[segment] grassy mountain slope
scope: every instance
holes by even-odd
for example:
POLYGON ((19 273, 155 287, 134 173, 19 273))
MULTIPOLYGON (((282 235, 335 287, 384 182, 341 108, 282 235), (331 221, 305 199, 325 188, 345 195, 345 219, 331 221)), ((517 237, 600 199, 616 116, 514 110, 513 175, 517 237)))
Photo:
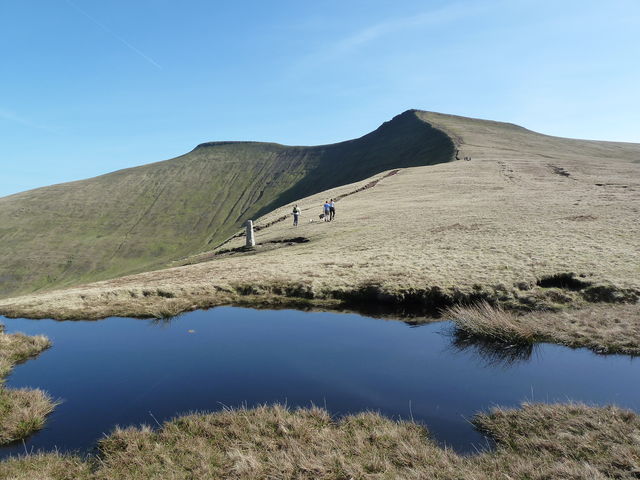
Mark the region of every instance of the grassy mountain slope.
MULTIPOLYGON (((483 297, 521 308, 570 305, 588 298, 603 298, 615 301, 640 295, 640 263, 636 260, 640 245, 640 145, 563 139, 536 133, 508 124, 417 111, 406 113, 448 134, 461 160, 403 169, 391 176, 381 173, 354 184, 340 186, 297 200, 303 214, 301 226, 294 229, 288 219, 257 231, 258 250, 252 252, 200 255, 186 260, 192 264, 124 277, 65 290, 0 300, 0 314, 94 319, 109 315, 154 315, 231 302, 265 302, 295 296, 318 304, 357 298, 376 301, 424 303, 483 297), (331 224, 317 221, 323 199, 340 196, 337 220, 331 224), (581 280, 568 288, 545 288, 536 282, 557 274, 575 274, 581 280), (281 241, 300 235, 309 242, 290 245, 281 241), (374 188, 361 188, 378 180, 374 188)), ((288 206, 273 210, 256 221, 264 227, 290 211, 288 206)), ((242 246, 242 237, 225 244, 223 250, 242 246)), ((390 168, 401 167, 400 163, 390 162, 390 168)))
POLYGON ((170 160, 123 170, 91 179, 32 190, 0 199, 0 297, 109 278, 165 266, 169 261, 202 251, 229 236, 246 220, 270 211, 292 200, 341 185, 361 180, 390 168, 433 164, 451 160, 454 147, 449 137, 417 118, 413 112, 405 112, 364 137, 337 144, 313 147, 296 147, 254 142, 217 142, 202 144, 186 155, 170 160))

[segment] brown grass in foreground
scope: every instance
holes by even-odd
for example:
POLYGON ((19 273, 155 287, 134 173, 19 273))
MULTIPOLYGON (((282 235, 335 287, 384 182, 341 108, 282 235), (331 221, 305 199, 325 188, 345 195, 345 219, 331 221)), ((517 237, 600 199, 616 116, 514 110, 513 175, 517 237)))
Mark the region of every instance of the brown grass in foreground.
POLYGON ((48 394, 38 389, 10 389, 0 386, 0 445, 9 443, 24 438, 43 427, 47 415, 51 413, 57 404, 48 394))
POLYGON ((475 417, 474 424, 496 440, 497 450, 464 457, 437 445, 422 426, 410 422, 394 421, 373 413, 356 414, 336 421, 325 411, 317 408, 292 410, 279 406, 232 410, 211 414, 194 414, 174 419, 155 432, 149 427, 117 429, 100 443, 100 456, 83 461, 78 458, 55 453, 31 455, 0 462, 0 478, 28 480, 43 479, 67 480, 232 479, 236 480, 271 479, 326 480, 367 479, 457 479, 480 480, 501 478, 510 479, 634 479, 640 474, 640 419, 636 414, 614 407, 596 408, 578 404, 524 404, 520 409, 508 410, 497 409, 475 417))
POLYGON ((513 471, 512 478, 574 478, 589 479, 610 478, 628 479, 640 477, 640 418, 636 413, 611 406, 599 408, 589 407, 582 404, 524 404, 521 410, 495 408, 488 414, 476 415, 473 423, 481 430, 487 432, 497 443, 498 447, 496 455, 484 455, 487 460, 505 460, 509 457, 519 458, 513 471), (515 474, 518 469, 538 459, 541 471, 534 475, 523 470, 515 474))
POLYGON ((0 445, 8 443, 21 439, 42 428, 46 417, 55 408, 56 404, 45 392, 37 389, 8 389, 3 384, 3 380, 10 372, 15 365, 36 355, 51 345, 50 341, 44 336, 27 336, 21 333, 9 334, 4 333, 4 326, 0 325, 0 445))
POLYGON ((485 301, 472 306, 457 306, 447 310, 444 316, 454 322, 457 334, 465 337, 486 339, 497 343, 510 344, 529 344, 537 342, 556 343, 576 348, 581 347, 589 348, 597 353, 619 353, 633 355, 640 355, 640 304, 604 305, 600 304, 590 305, 586 308, 556 312, 533 312, 522 314, 506 311, 499 306, 491 306, 485 301))

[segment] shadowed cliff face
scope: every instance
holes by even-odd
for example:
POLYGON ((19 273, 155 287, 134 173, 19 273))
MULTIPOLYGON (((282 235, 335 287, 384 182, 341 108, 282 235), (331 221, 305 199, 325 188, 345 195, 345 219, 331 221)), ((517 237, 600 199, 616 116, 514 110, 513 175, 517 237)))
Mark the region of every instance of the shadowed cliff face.
POLYGON ((161 267, 172 260, 202 251, 211 243, 223 240, 239 228, 246 219, 256 217, 294 200, 331 188, 361 180, 393 168, 437 164, 453 158, 454 145, 449 137, 417 117, 414 111, 408 111, 387 122, 375 131, 358 139, 331 145, 311 147, 296 147, 254 142, 217 142, 202 144, 186 155, 170 160, 119 171, 90 179, 32 190, 0 199, 0 297, 109 278, 161 267))

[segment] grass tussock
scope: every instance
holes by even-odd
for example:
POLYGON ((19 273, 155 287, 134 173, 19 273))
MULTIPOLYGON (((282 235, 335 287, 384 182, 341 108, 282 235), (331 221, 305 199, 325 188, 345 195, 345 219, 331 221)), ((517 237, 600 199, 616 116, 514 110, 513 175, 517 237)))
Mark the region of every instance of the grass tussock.
POLYGON ((537 331, 529 325, 518 321, 517 317, 512 313, 505 310, 499 306, 493 306, 484 301, 470 306, 456 306, 449 308, 444 315, 454 322, 457 333, 462 336, 476 337, 500 343, 510 344, 530 344, 535 342, 537 337, 537 331))
POLYGON ((575 404, 525 404, 521 409, 509 410, 497 409, 474 417, 474 425, 496 440, 497 449, 466 457, 460 456, 436 444, 423 427, 414 423, 390 420, 374 413, 363 413, 335 420, 326 411, 316 408, 290 410, 282 406, 229 410, 213 414, 192 414, 169 421, 156 431, 148 427, 118 429, 99 443, 99 456, 83 462, 72 456, 38 454, 0 462, 0 478, 32 479, 143 480, 160 478, 178 480, 213 478, 243 480, 267 478, 304 480, 387 479, 463 479, 478 480, 518 478, 536 480, 552 478, 571 479, 635 479, 640 473, 640 418, 634 413, 613 407, 598 408, 575 404))
POLYGON ((8 334, 4 333, 4 325, 0 325, 0 377, 3 378, 10 372, 14 365, 35 356, 44 350, 50 347, 51 343, 47 337, 41 335, 35 336, 28 336, 21 333, 8 334))
POLYGON ((0 386, 0 445, 10 443, 24 438, 43 427, 46 416, 50 414, 59 402, 54 402, 48 394, 38 389, 10 389, 0 386))
POLYGON ((21 333, 6 334, 4 325, 0 325, 0 380, 7 376, 15 365, 37 355, 44 350, 51 346, 50 340, 46 337, 41 335, 33 336, 28 336, 21 333))
POLYGON ((44 424, 46 416, 51 413, 58 403, 52 400, 49 395, 39 389, 7 389, 3 384, 4 379, 10 372, 16 364, 33 357, 52 345, 49 339, 43 336, 28 336, 20 333, 8 334, 4 332, 4 326, 0 325, 0 445, 19 440, 42 428, 44 424))
POLYGON ((640 304, 604 305, 592 305, 582 309, 566 310, 559 312, 532 312, 521 314, 507 311, 500 307, 482 302, 471 306, 457 306, 446 310, 444 317, 452 320, 455 326, 456 342, 463 346, 476 340, 491 342, 495 348, 501 345, 530 345, 537 342, 557 343, 575 348, 585 347, 602 354, 618 353, 638 356, 640 351, 640 304))

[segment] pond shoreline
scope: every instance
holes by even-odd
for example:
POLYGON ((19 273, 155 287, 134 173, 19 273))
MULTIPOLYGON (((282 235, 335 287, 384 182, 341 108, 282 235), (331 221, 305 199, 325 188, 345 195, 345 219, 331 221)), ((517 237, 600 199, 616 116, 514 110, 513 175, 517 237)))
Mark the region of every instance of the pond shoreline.
POLYGON ((555 343, 576 348, 587 347, 598 353, 616 353, 640 355, 640 329, 634 320, 640 316, 640 292, 634 289, 592 283, 571 273, 565 273, 542 278, 536 284, 518 282, 511 287, 500 285, 483 287, 478 285, 466 289, 431 287, 420 289, 388 288, 381 284, 368 283, 349 290, 315 291, 307 285, 281 283, 259 284, 239 284, 232 287, 200 286, 191 289, 166 285, 155 287, 119 287, 96 284, 0 301, 0 314, 10 318, 73 320, 97 320, 113 316, 133 318, 170 318, 188 312, 223 306, 236 306, 260 309, 291 309, 358 313, 375 317, 392 318, 415 323, 429 322, 445 315, 447 319, 454 319, 451 313, 456 308, 487 304, 498 310, 510 312, 515 322, 536 322, 544 318, 544 330, 534 337, 535 341, 555 343), (603 322, 595 316, 607 317, 603 322))

